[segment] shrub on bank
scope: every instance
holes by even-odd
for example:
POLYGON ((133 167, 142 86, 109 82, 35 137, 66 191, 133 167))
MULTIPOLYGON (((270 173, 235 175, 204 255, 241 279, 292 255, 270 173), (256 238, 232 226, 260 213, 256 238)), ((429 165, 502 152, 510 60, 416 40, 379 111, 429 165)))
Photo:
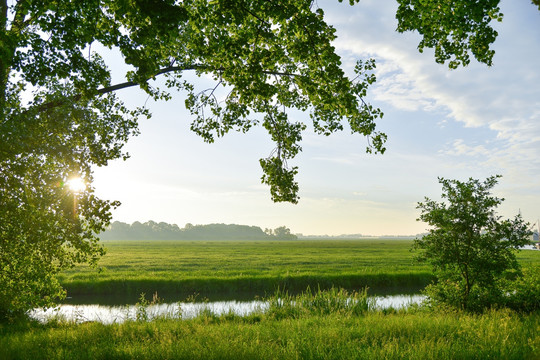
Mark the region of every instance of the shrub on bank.
POLYGON ((510 284, 509 293, 506 300, 506 306, 514 310, 525 312, 540 311, 540 267, 535 267, 531 268, 523 269, 523 276, 517 279, 510 284))

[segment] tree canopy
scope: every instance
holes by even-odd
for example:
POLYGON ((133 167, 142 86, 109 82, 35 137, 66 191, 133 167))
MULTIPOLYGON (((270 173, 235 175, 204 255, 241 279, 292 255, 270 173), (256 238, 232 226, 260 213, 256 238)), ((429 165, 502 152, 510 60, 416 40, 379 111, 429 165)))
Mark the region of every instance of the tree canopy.
POLYGON ((416 30, 423 37, 418 46, 419 51, 423 52, 424 48, 435 48, 435 60, 439 63, 448 63, 449 68, 456 68, 470 63, 470 53, 479 61, 492 66, 494 50, 490 49, 491 44, 495 41, 498 34, 490 25, 491 20, 502 21, 503 16, 498 6, 500 0, 486 0, 476 1, 464 0, 442 1, 398 0, 399 6, 396 16, 399 22, 397 28, 399 32, 411 31, 416 30))
MULTIPOLYGON (((341 61, 331 43, 335 38, 335 29, 324 21, 323 12, 308 1, 184 1, 180 3, 171 0, 137 1, 81 1, 55 1, 36 2, 20 1, 11 6, 4 6, 6 41, 3 46, 1 67, 3 76, 0 85, 3 101, 9 101, 10 112, 4 115, 7 121, 15 121, 16 116, 39 118, 55 112, 65 112, 70 103, 94 113, 121 115, 119 119, 110 119, 111 126, 120 125, 127 115, 134 119, 134 114, 127 114, 118 109, 98 107, 97 101, 107 99, 120 108, 119 101, 110 93, 123 87, 138 85, 158 100, 171 97, 165 90, 153 88, 150 80, 161 74, 167 77, 167 86, 184 90, 187 94, 186 105, 195 117, 190 127, 208 143, 232 130, 245 131, 256 125, 262 125, 276 144, 275 152, 260 161, 264 174, 262 181, 269 185, 273 201, 298 202, 298 187, 294 179, 297 170, 286 163, 300 151, 301 134, 307 125, 289 120, 287 109, 309 110, 316 132, 327 135, 343 128, 342 120, 346 118, 352 131, 370 137, 369 151, 384 152, 385 135, 375 130, 375 120, 383 114, 364 101, 367 87, 376 80, 370 72, 374 66, 373 60, 358 62, 355 79, 349 79, 341 68, 341 61), (91 46, 98 44, 120 51, 126 63, 134 68, 127 73, 127 83, 111 85, 109 70, 104 60, 91 46), (181 78, 185 71, 193 71, 200 75, 211 74, 216 84, 214 88, 201 90, 181 78), (36 88, 33 98, 24 104, 18 96, 23 88, 36 88), (229 91, 224 100, 216 98, 215 93, 219 86, 229 91)), ((135 127, 134 122, 128 122, 129 129, 123 129, 125 134, 135 127)), ((114 135, 120 129, 108 129, 114 135)))
MULTIPOLYGON (((0 0, 0 310, 0 318, 37 306, 46 306, 63 293, 53 275, 77 263, 96 260, 103 252, 96 237, 111 221, 110 209, 119 203, 96 198, 92 185, 92 167, 106 165, 109 160, 128 157, 121 149, 130 137, 137 134, 137 119, 150 116, 145 108, 127 109, 114 91, 136 85, 155 99, 169 100, 171 89, 185 91, 185 104, 194 117, 190 128, 209 143, 232 130, 245 132, 254 126, 264 126, 275 145, 269 156, 261 158, 262 182, 269 186, 272 200, 296 203, 298 199, 297 168, 288 164, 301 150, 300 141, 307 124, 289 119, 291 109, 309 112, 313 128, 318 134, 327 135, 345 128, 367 137, 367 152, 384 152, 386 135, 376 130, 376 121, 384 114, 365 100, 369 86, 375 82, 373 59, 362 59, 357 61, 354 78, 346 77, 340 58, 332 44, 336 37, 336 30, 325 21, 323 11, 312 0, 41 0, 0 0), (100 47, 115 49, 130 68, 123 84, 112 84, 109 65, 96 49, 100 47), (182 77, 187 71, 212 77, 216 86, 201 90, 182 77), (87 187, 75 193, 65 185, 71 177, 81 177, 87 187), (158 75, 166 78, 165 89, 155 88, 153 81, 158 75), (223 98, 215 95, 219 87, 227 93, 223 98)), ((454 53, 451 67, 468 63, 467 53, 471 51, 478 60, 490 64, 492 52, 487 49, 496 35, 488 26, 489 19, 500 17, 496 1, 491 1, 478 13, 481 2, 449 8, 445 0, 430 2, 400 2, 399 31, 417 30, 425 36, 420 48, 438 46, 437 37, 442 41, 441 50, 436 50, 436 61, 445 61, 454 53), (450 22, 442 20, 454 12, 462 18, 452 17, 450 22)))

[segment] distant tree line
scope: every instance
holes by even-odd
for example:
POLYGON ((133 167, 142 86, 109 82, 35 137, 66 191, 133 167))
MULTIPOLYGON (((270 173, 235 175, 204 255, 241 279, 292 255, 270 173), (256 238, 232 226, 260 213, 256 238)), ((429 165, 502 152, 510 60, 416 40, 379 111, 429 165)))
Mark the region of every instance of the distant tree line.
POLYGON ((266 229, 263 231, 259 226, 254 226, 231 224, 218 224, 194 225, 187 223, 183 229, 175 224, 170 224, 163 222, 148 221, 143 223, 136 221, 130 225, 119 221, 115 221, 99 236, 103 240, 270 240, 274 239, 285 240, 296 240, 297 236, 290 233, 290 229, 284 226, 279 227, 275 229, 266 229))

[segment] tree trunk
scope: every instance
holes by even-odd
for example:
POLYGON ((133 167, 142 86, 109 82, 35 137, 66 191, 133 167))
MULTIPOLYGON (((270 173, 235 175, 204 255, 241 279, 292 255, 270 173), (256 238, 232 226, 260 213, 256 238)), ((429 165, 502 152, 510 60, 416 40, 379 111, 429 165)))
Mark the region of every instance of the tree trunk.
POLYGON ((0 0, 0 18, 1 24, 0 28, 2 32, 1 36, 0 51, 0 119, 0 123, 3 122, 4 112, 5 105, 6 89, 9 73, 9 59, 12 59, 11 53, 8 40, 7 19, 8 9, 7 0, 0 0))

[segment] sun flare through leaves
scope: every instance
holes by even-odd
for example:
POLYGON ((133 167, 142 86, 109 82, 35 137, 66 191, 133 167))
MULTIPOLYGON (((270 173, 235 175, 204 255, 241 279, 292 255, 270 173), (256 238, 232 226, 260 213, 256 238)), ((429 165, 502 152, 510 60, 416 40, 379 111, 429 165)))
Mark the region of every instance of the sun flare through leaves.
POLYGON ((69 189, 70 190, 75 193, 79 193, 84 191, 85 190, 87 185, 86 184, 84 180, 80 177, 73 177, 66 181, 66 184, 69 189))

